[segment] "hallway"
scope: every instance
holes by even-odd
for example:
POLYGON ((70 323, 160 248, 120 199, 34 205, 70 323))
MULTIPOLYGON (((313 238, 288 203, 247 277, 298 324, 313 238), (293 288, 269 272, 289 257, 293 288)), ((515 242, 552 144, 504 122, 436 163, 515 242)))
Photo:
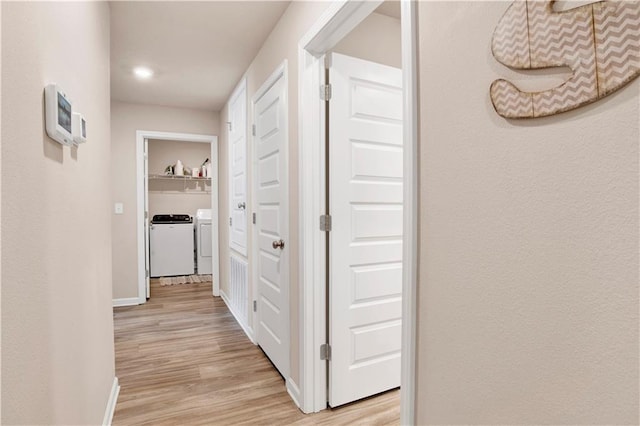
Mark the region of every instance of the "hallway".
POLYGON ((211 296, 211 283, 204 283, 162 287, 154 279, 151 290, 152 298, 144 305, 114 309, 116 374, 120 381, 121 389, 113 421, 113 425, 170 424, 194 425, 199 424, 305 424, 399 424, 399 391, 395 390, 334 410, 327 410, 311 415, 302 414, 287 394, 283 380, 259 348, 250 342, 222 300, 211 296))

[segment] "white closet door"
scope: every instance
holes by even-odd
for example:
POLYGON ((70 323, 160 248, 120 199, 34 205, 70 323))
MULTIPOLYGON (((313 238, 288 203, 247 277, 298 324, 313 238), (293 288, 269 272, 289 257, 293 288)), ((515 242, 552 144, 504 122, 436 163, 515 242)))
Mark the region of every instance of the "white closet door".
POLYGON ((253 141, 257 222, 254 227, 256 252, 254 259, 257 264, 257 293, 256 338, 257 342, 285 379, 289 371, 289 284, 288 263, 289 241, 287 241, 288 231, 288 211, 287 122, 287 93, 285 69, 283 69, 269 80, 254 101, 255 135, 253 141))
POLYGON ((247 105, 246 80, 243 80, 230 98, 228 112, 229 170, 230 236, 230 248, 243 255, 247 256, 247 132, 247 105))
POLYGON ((329 404, 334 407, 399 386, 401 374, 400 354, 401 336, 403 197, 402 70, 333 53, 329 76, 332 92, 329 108, 329 194, 329 209, 332 216, 332 229, 330 233, 329 336, 331 351, 329 382, 329 404))

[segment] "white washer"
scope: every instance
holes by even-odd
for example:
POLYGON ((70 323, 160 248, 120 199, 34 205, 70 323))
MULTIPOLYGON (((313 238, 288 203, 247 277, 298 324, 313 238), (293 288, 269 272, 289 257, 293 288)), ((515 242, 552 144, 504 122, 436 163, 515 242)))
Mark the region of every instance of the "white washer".
POLYGON ((150 226, 149 240, 150 256, 150 277, 185 275, 191 275, 195 272, 193 255, 194 249, 194 226, 191 218, 187 215, 155 215, 150 226))
POLYGON ((212 213, 211 209, 197 209, 195 217, 195 227, 197 270, 198 274, 205 275, 212 274, 212 245, 212 213))

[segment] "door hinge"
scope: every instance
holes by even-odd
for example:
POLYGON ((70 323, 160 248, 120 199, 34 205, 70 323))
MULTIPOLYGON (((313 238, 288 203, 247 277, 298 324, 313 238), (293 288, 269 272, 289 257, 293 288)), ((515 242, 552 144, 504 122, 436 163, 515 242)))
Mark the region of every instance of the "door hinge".
POLYGON ((149 278, 150 274, 149 276, 149 270, 146 270, 145 273, 146 278, 149 278))
POLYGON ((253 302, 253 312, 257 312, 257 302, 255 299, 253 302))
POLYGON ((148 211, 145 211, 144 214, 144 218, 147 219, 148 219, 148 211))
POLYGON ((320 230, 326 232, 327 232, 331 231, 332 227, 332 220, 331 215, 321 215, 320 218, 320 230))
POLYGON ((252 135, 255 136, 256 136, 256 126, 254 123, 252 126, 252 135))
POLYGON ((331 346, 327 343, 320 345, 320 359, 330 361, 331 359, 331 346))
POLYGON ((229 226, 233 226, 232 223, 232 217, 230 217, 229 220, 229 226))
POLYGON ((321 99, 325 101, 329 101, 331 99, 332 93, 332 88, 331 84, 324 84, 326 85, 321 85, 320 91, 320 95, 321 99))
POLYGON ((255 224, 256 224, 256 213, 252 213, 252 223, 255 224))
POLYGON ((232 130, 232 123, 231 121, 227 121, 228 129, 231 133, 232 130))

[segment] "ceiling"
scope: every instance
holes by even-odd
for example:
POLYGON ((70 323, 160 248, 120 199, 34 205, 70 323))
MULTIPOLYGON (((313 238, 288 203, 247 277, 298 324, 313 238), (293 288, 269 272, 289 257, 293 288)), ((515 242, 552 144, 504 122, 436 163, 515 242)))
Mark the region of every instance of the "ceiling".
POLYGON ((216 111, 221 110, 234 87, 289 4, 284 1, 235 1, 193 2, 189 1, 159 2, 119 1, 110 3, 111 13, 111 95, 113 99, 127 102, 202 109, 216 111), (131 71, 136 66, 145 66, 154 70, 155 74, 151 79, 144 81, 137 80, 131 71))
MULTIPOLYGON (((288 6, 289 1, 111 1, 111 99, 127 102, 218 111, 222 109, 233 89, 288 6), (135 66, 145 66, 156 72, 151 79, 142 81, 135 78, 132 71, 135 66)), ((400 20, 400 2, 396 0, 387 0, 377 8, 377 12, 400 20)))

